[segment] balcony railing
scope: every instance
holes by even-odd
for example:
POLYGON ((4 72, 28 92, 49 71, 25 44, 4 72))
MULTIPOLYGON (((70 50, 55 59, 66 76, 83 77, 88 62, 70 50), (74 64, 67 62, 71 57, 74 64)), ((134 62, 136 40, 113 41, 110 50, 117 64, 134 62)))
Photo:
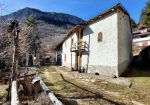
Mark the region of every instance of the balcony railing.
POLYGON ((88 49, 88 43, 87 45, 86 41, 80 41, 71 45, 71 52, 85 51, 88 49))

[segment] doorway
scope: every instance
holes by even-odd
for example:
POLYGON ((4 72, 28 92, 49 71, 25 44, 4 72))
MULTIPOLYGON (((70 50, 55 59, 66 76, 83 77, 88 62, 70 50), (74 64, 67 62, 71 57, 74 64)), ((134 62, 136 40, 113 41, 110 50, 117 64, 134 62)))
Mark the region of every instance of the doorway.
POLYGON ((75 53, 75 61, 74 70, 76 71, 80 71, 82 62, 82 53, 81 49, 83 36, 83 29, 81 29, 81 30, 77 32, 77 51, 75 53))

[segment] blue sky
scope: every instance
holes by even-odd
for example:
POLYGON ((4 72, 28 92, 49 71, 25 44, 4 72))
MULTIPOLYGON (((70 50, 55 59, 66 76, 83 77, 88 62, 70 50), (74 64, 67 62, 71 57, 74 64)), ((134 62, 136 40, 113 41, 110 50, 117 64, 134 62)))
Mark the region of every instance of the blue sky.
POLYGON ((4 12, 3 10, 3 15, 8 14, 17 10, 21 9, 25 7, 30 7, 39 9, 43 11, 52 12, 57 12, 66 13, 77 16, 85 20, 88 20, 93 17, 110 8, 118 3, 122 3, 122 4, 126 9, 134 20, 137 22, 139 21, 140 15, 142 10, 145 6, 145 3, 149 0, 0 0, 0 3, 4 4, 5 8, 4 12))

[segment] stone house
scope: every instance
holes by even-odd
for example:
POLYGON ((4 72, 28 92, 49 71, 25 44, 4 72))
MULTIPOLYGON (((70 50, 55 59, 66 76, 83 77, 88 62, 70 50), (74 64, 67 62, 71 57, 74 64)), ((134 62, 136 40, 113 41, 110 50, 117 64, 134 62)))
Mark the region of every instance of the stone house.
POLYGON ((121 5, 122 4, 118 4, 112 8, 109 9, 103 13, 93 18, 88 21, 69 30, 68 35, 63 41, 61 44, 62 46, 62 66, 66 66, 67 67, 72 69, 70 70, 76 70, 81 72, 92 73, 109 76, 114 76, 118 77, 119 76, 125 71, 129 64, 132 58, 132 32, 130 24, 130 17, 128 13, 121 5))

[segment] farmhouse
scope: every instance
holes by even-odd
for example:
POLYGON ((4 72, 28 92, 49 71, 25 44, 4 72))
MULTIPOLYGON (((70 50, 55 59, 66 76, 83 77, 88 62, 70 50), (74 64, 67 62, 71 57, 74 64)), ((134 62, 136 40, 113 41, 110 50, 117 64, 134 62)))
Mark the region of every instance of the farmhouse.
POLYGON ((62 43, 62 66, 66 66, 67 67, 72 69, 70 70, 77 70, 81 72, 92 73, 109 76, 120 76, 126 69, 130 62, 132 58, 132 35, 130 23, 130 17, 128 13, 121 5, 122 4, 117 4, 117 5, 101 14, 93 18, 88 21, 69 30, 68 35, 62 43))
POLYGON ((150 45, 150 28, 149 28, 145 25, 141 25, 143 26, 139 26, 137 31, 134 31, 133 34, 133 52, 136 52, 133 54, 138 55, 141 50, 150 45))

